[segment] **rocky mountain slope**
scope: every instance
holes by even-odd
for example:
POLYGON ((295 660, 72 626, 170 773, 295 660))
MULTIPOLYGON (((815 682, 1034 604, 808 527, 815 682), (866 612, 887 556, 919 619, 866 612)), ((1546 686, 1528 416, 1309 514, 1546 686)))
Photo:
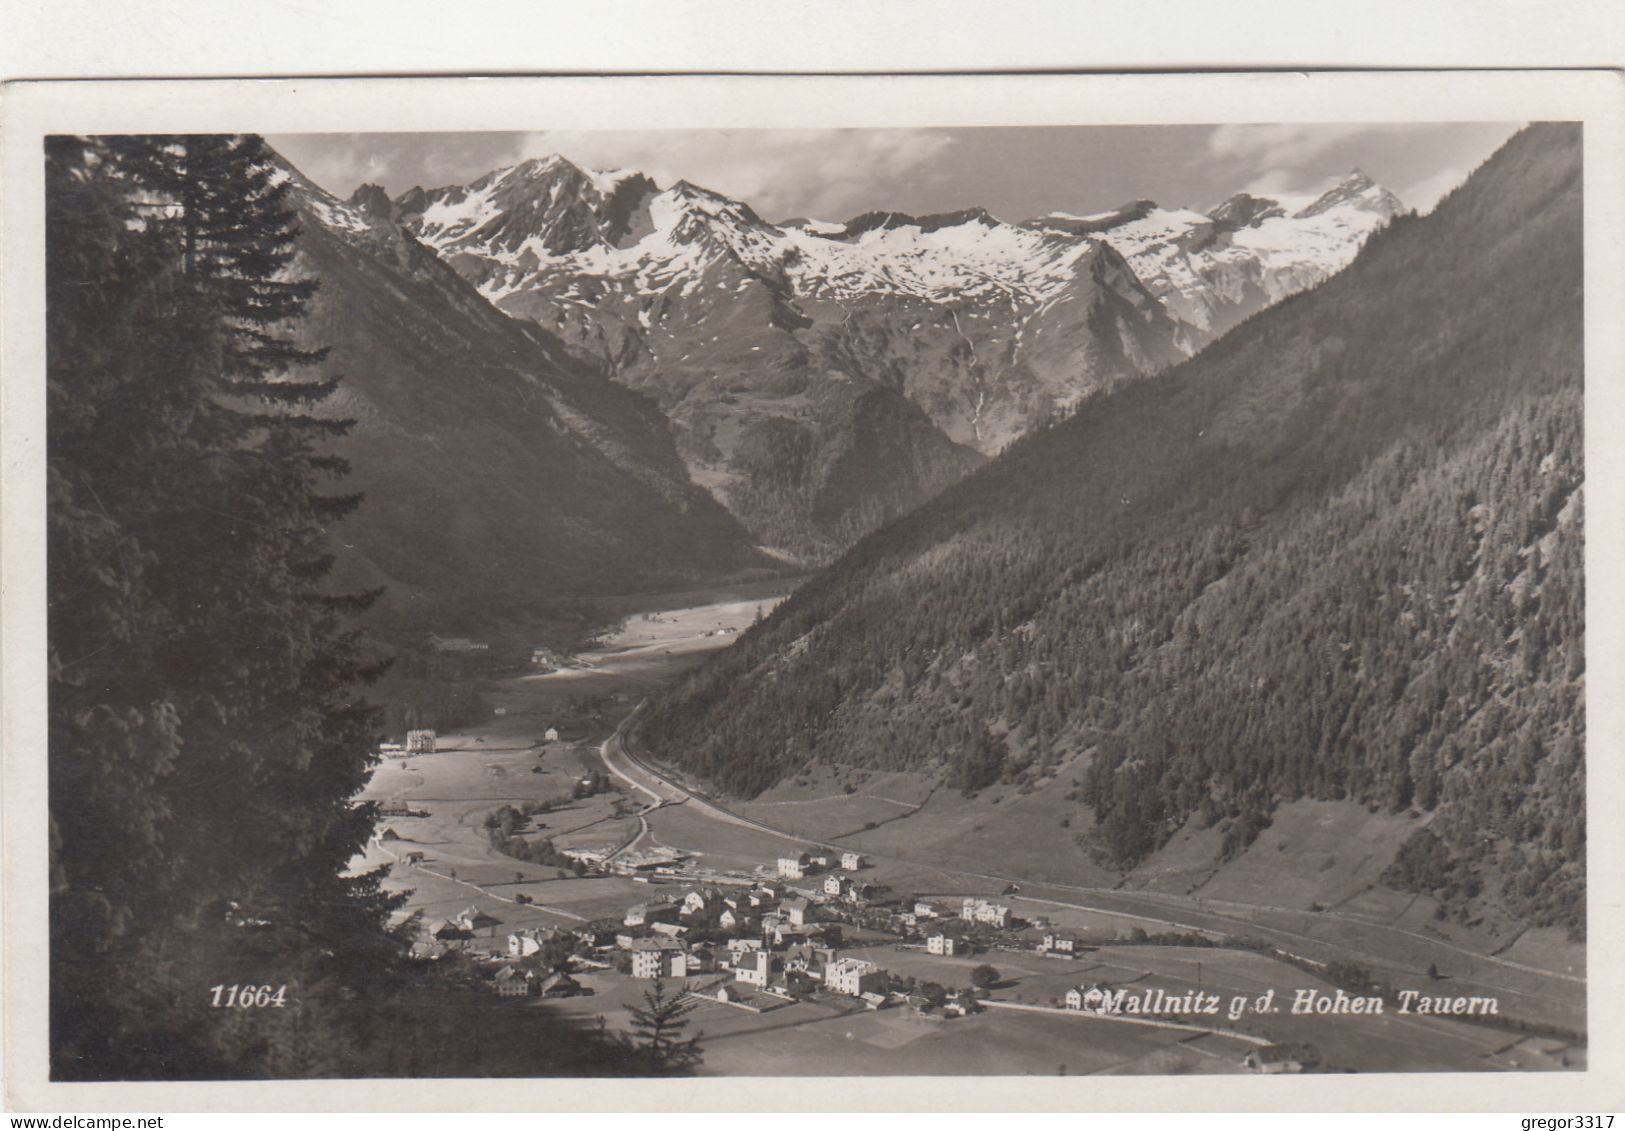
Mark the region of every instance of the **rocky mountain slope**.
MULTIPOLYGON (((769 224, 747 205, 682 181, 664 190, 640 173, 589 173, 556 156, 493 172, 466 186, 411 190, 387 207, 502 310, 534 321, 621 383, 652 394, 676 426, 681 454, 694 476, 764 541, 805 557, 824 558, 884 520, 910 508, 1028 431, 1067 412, 1092 391, 1163 368, 1262 305, 1333 272, 1398 204, 1375 186, 1333 193, 1288 217, 1278 202, 1260 202, 1255 214, 1212 217, 1138 209, 1091 220, 1056 216, 1018 226, 976 209, 925 218, 877 211, 840 224, 801 220, 769 224)), ((359 195, 381 213, 382 193, 368 188, 359 195)))
POLYGON ((1584 661, 1580 129, 1550 123, 1520 132, 1427 218, 1402 217, 1373 236, 1346 271, 1257 315, 1190 361, 1090 400, 1068 421, 1035 433, 924 507, 866 539, 718 657, 652 706, 642 737, 662 757, 741 797, 807 771, 846 778, 882 770, 933 775, 945 791, 1043 792, 1066 801, 1063 819, 1023 826, 1011 851, 1128 870, 1180 835, 1224 858, 1244 850, 1291 799, 1352 802, 1404 816, 1412 831, 1384 880, 1466 918, 1500 908, 1516 921, 1584 927, 1584 661))
POLYGON ((1257 197, 1240 192, 1206 214, 1190 209, 1165 209, 1150 201, 1140 201, 1111 212, 1081 218, 1058 212, 1029 222, 1029 227, 1087 235, 1107 242, 1127 258, 1136 273, 1180 325, 1179 344, 1189 354, 1262 308, 1328 278, 1348 264, 1367 236, 1405 210, 1398 198, 1357 169, 1318 196, 1257 197))
POLYGON ((324 370, 344 377, 328 408, 358 422, 339 447, 353 468, 346 485, 367 493, 365 504, 340 527, 340 568, 355 579, 389 585, 387 601, 399 615, 413 610, 427 628, 480 622, 499 609, 511 614, 544 607, 555 597, 634 590, 737 570, 762 561, 748 536, 709 494, 691 482, 664 417, 649 399, 601 379, 541 328, 498 312, 438 256, 365 201, 340 202, 290 168, 301 229, 294 271, 322 281, 300 333, 310 344, 331 349, 324 370))

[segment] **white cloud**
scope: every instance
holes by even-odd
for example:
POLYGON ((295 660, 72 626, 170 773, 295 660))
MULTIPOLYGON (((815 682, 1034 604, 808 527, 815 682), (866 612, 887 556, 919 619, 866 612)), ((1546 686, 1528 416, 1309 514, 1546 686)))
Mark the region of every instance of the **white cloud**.
POLYGON ((594 169, 626 168, 643 171, 665 187, 679 178, 747 202, 769 220, 805 215, 842 220, 886 197, 885 187, 904 181, 940 156, 953 142, 944 132, 924 129, 891 130, 602 131, 546 131, 528 135, 520 148, 524 157, 558 153, 582 167, 594 169))
POLYGON ((1216 127, 1207 139, 1208 150, 1215 157, 1241 159, 1260 167, 1278 169, 1302 164, 1344 142, 1378 127, 1361 123, 1329 124, 1230 124, 1216 127))
POLYGON ((1242 187, 1242 191, 1253 195, 1266 197, 1278 193, 1289 192, 1303 187, 1303 175, 1300 171, 1288 169, 1271 169, 1242 187))

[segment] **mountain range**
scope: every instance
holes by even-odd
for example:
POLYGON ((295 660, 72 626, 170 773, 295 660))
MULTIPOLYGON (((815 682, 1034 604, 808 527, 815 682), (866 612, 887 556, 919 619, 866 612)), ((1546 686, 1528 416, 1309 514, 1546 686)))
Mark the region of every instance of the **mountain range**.
POLYGON ((300 230, 292 273, 321 280, 299 332, 304 343, 329 349, 322 369, 343 378, 325 410, 357 422, 340 446, 352 469, 349 481, 367 500, 340 528, 337 566, 348 583, 385 586, 391 622, 425 629, 475 625, 555 607, 556 598, 639 591, 769 566, 747 533, 708 493, 691 482, 665 418, 650 398, 603 379, 540 326, 502 314, 430 249, 386 218, 339 200, 289 167, 300 230))
MULTIPOLYGON (((916 812, 847 835, 853 845, 974 858, 987 870, 1012 858, 1071 882, 1124 883, 1179 858, 1184 892, 1250 849, 1286 805, 1317 802, 1385 831, 1356 847, 1367 878, 1338 900, 1382 884, 1434 900, 1440 917, 1506 912, 1513 922, 1584 929, 1583 281, 1579 127, 1544 123, 1520 132, 1426 217, 1401 216, 1372 236, 1346 270, 1251 317, 1185 363, 1090 396, 1068 420, 1032 431, 976 473, 856 545, 723 653, 657 699, 640 730, 654 756, 737 798, 813 776, 851 792, 908 778, 928 801, 916 812)), ((1179 291, 1191 264, 1207 279, 1251 277, 1230 249, 1266 238, 1275 206, 1243 201, 1202 227, 1138 205, 1119 215, 1043 222, 1144 232, 1169 266, 1140 276, 1146 290, 1179 291)), ((1291 218, 1318 222, 1360 200, 1390 210, 1374 187, 1352 181, 1291 218)), ((1303 901, 1325 897, 1314 856, 1268 853, 1256 875, 1303 867, 1303 901)), ((1224 307, 1191 305, 1184 325, 1222 325, 1224 307)))
POLYGON ((1403 209, 1398 200, 1357 170, 1314 198, 1234 196, 1206 213, 1140 202, 1097 216, 1054 214, 1011 225, 978 208, 923 218, 878 210, 841 223, 799 219, 769 223, 743 202, 682 181, 663 189, 640 172, 589 172, 556 155, 495 171, 464 185, 413 189, 392 199, 378 186, 364 185, 348 200, 348 215, 411 232, 497 309, 531 325, 578 367, 650 397, 673 426, 677 451, 690 478, 725 506, 759 543, 798 558, 821 562, 955 481, 1018 438, 1069 412, 1090 393, 1174 364, 1262 307, 1326 278, 1348 263, 1364 239, 1403 209))

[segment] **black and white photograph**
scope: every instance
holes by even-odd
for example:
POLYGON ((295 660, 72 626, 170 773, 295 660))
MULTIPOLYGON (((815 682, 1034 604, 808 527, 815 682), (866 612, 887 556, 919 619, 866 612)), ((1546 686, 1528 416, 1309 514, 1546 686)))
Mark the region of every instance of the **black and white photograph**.
POLYGON ((1588 342, 1618 319, 1588 295, 1588 229, 1590 164, 1619 150, 1557 75, 1496 84, 1413 76, 1186 76, 1152 115, 1106 79, 944 80, 843 80, 829 99, 747 79, 601 81, 628 111, 584 113, 595 80, 511 80, 499 115, 381 114, 339 82, 319 114, 248 94, 240 119, 207 100, 46 120, 29 160, 40 234, 38 363, 7 375, 35 408, 38 704, 32 765, 38 904, 35 998, 43 1063, 53 1084, 492 1079, 836 1078, 1584 1076, 1599 999, 1588 993, 1587 541, 1588 342))

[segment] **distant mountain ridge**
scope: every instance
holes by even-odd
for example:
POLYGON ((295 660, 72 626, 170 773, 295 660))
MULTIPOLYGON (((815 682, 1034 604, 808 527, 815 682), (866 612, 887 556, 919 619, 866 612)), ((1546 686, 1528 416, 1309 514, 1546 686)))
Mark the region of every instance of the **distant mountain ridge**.
MULTIPOLYGON (((1410 839, 1389 845, 1384 883, 1436 900, 1439 916, 1504 915, 1519 923, 1585 928, 1585 692, 1582 242, 1579 127, 1547 123, 1521 131, 1425 218, 1403 217, 1372 237, 1350 267, 1311 292, 1283 300, 1181 365, 1094 397, 1071 419, 1034 433, 925 506, 868 537, 647 711, 640 736, 654 754, 723 790, 747 798, 798 774, 851 783, 873 773, 907 773, 985 804, 988 820, 1011 818, 1033 792, 1050 797, 1046 823, 1021 825, 1008 851, 1043 858, 1052 874, 1138 867, 1177 839, 1188 868, 1203 875, 1247 849, 1282 804, 1297 799, 1350 803, 1391 814, 1410 839)), ((1278 219, 1252 201, 1237 201, 1230 214, 1259 232, 1278 219)), ((1084 221, 1120 226, 1153 219, 1151 207, 1084 221)), ((982 866, 995 871, 1003 845, 981 839, 982 866)), ((907 840, 908 816, 874 835, 907 840)))
MULTIPOLYGON (((655 397, 677 428, 680 451, 692 474, 764 541, 808 558, 826 558, 878 523, 916 505, 1022 434, 1068 411, 1092 391, 1164 368, 1255 310, 1338 270, 1366 235, 1400 207, 1384 189, 1345 182, 1323 197, 1318 212, 1249 216, 1245 222, 1148 209, 1104 227, 1057 215, 1015 226, 976 208, 926 217, 875 211, 841 224, 807 220, 770 224, 747 204, 683 181, 664 189, 636 171, 588 172, 554 155, 492 172, 468 185, 404 192, 387 209, 501 309, 541 325, 584 361, 655 397), (855 442, 859 406, 890 430, 887 445, 855 442)), ((384 209, 381 190, 365 185, 354 198, 376 213, 384 209)))
POLYGON ((1314 198, 1236 194, 1206 214, 1190 209, 1165 209, 1146 199, 1112 212, 1085 218, 1055 213, 1028 222, 1028 226, 1086 234, 1110 243, 1126 257, 1143 282, 1181 325, 1180 346, 1189 354, 1260 309, 1322 281, 1343 268, 1373 230, 1405 211, 1399 199, 1357 168, 1314 198))

